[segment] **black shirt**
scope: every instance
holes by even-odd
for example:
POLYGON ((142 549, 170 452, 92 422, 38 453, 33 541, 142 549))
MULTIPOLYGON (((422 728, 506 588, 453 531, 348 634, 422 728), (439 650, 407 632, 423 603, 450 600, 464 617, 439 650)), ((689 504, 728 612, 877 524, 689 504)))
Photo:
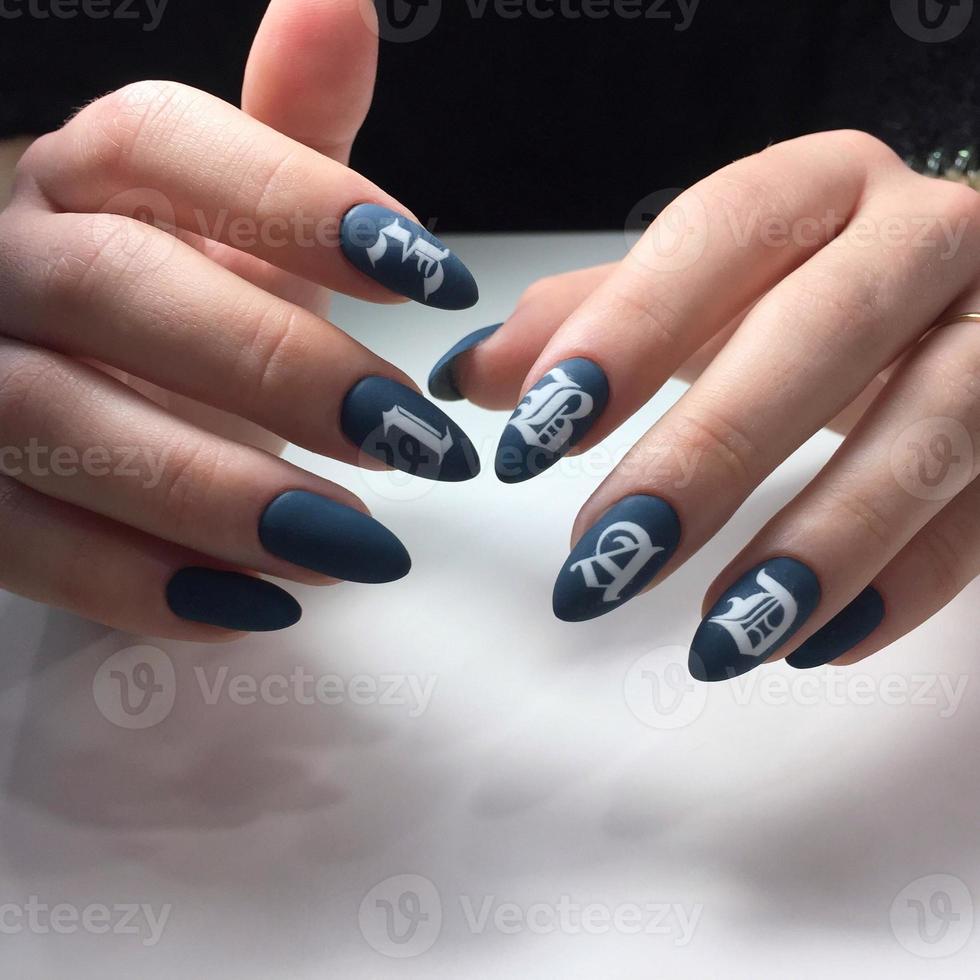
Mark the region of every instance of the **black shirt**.
MULTIPOLYGON (((635 202, 653 191, 687 185, 733 159, 794 135, 843 126, 869 129, 907 156, 924 154, 937 145, 957 150, 973 141, 977 107, 975 67, 980 16, 972 17, 973 0, 680 0, 378 0, 390 39, 383 42, 377 99, 355 151, 353 165, 419 212, 437 217, 440 229, 619 228, 635 202)), ((77 0, 78 17, 50 16, 53 0, 0 0, 0 136, 55 129, 74 108, 129 81, 151 77, 177 78, 237 103, 247 51, 266 5, 262 0, 168 0, 106 0, 113 16, 97 19, 82 14, 86 0, 77 0)))

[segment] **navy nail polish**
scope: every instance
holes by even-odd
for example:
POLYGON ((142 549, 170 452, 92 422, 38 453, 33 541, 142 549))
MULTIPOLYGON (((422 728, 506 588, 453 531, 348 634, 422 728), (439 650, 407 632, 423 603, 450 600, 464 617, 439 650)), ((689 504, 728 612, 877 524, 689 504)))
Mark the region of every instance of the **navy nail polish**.
POLYGON ((290 491, 276 498, 264 511, 259 523, 259 537, 265 549, 273 555, 300 566, 337 579, 362 583, 387 583, 404 577, 411 568, 411 560, 404 546, 394 534, 369 515, 316 494, 302 491, 290 491))
POLYGON ((302 617, 300 604, 287 592, 270 582, 240 573, 203 567, 189 567, 179 571, 171 578, 166 590, 166 599, 171 611, 180 618, 233 631, 250 632, 276 631, 292 626, 302 617))
POLYGON ((609 398, 609 386, 604 372, 591 360, 576 358, 563 361, 549 372, 526 394, 505 428, 498 447, 495 466, 498 478, 504 483, 518 483, 529 479, 550 468, 581 440, 604 410, 609 398))
POLYGON ((458 390, 454 374, 454 364, 457 357, 477 346, 495 333, 504 324, 497 324, 476 330, 463 338, 446 352, 433 366, 428 379, 428 390, 433 397, 446 401, 459 401, 464 397, 458 390))
POLYGON ((340 231, 340 244, 345 257, 363 273, 394 292, 435 308, 454 310, 466 309, 476 304, 479 294, 475 279, 460 259, 437 238, 421 226, 392 210, 374 204, 360 204, 351 209, 342 220, 340 231))
POLYGON ((885 614, 885 606, 883 598, 875 588, 869 586, 834 618, 814 634, 787 658, 787 664, 798 669, 809 669, 827 664, 848 652, 873 633, 883 621, 885 614))
POLYGON ((341 426, 346 436, 368 455, 381 460, 391 467, 426 479, 455 482, 471 479, 480 472, 480 463, 475 449, 465 433, 436 406, 415 391, 390 379, 376 376, 366 378, 357 383, 346 396, 341 411, 341 426))
POLYGON ((559 574, 553 591, 553 610, 558 619, 568 622, 579 622, 597 618, 617 608, 641 592, 671 557, 678 545, 681 528, 676 512, 665 500, 647 495, 635 495, 619 501, 582 537, 559 574))
POLYGON ((715 681, 733 678, 753 669, 769 659, 806 621, 820 602, 821 590, 817 578, 808 567, 793 558, 782 557, 769 560, 745 575, 724 595, 708 614, 695 635, 689 657, 689 670, 697 680, 715 681))

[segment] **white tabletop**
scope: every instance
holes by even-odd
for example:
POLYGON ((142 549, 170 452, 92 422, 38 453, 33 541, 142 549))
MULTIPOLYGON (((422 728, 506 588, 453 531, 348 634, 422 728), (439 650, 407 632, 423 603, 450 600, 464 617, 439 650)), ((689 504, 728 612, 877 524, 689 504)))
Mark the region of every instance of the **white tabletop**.
MULTIPOLYGON (((549 597, 576 511, 611 464, 682 390, 674 383, 602 447, 520 487, 499 485, 489 464, 471 484, 439 485, 358 470, 297 452, 290 457, 354 489, 410 547, 415 570, 397 585, 297 589, 306 618, 292 631, 215 648, 132 637, 0 593, 0 767, 0 970, 5 977, 461 978, 502 977, 678 978, 975 977, 980 948, 970 892, 980 900, 980 693, 976 679, 978 586, 898 645, 856 669, 807 672, 771 665, 728 685, 696 686, 682 669, 704 588, 767 517, 813 475, 838 442, 823 432, 776 473, 711 544, 659 589, 600 621, 572 626, 553 619, 549 597), (140 714, 122 712, 120 679, 145 661, 156 684, 140 714)), ((523 287, 540 275, 615 258, 625 249, 622 234, 456 238, 484 293, 479 307, 463 315, 338 301, 333 319, 422 382, 431 363, 456 337, 506 316, 523 287)), ((461 404, 449 407, 489 463, 505 417, 461 404)))

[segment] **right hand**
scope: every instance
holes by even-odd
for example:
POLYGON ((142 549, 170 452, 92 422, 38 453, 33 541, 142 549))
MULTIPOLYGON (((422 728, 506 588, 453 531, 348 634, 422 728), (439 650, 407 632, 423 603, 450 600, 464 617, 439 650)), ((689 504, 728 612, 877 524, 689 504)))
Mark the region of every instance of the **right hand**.
POLYGON ((468 439, 399 371, 319 317, 327 288, 375 303, 395 302, 399 293, 450 309, 475 302, 475 285, 462 263, 429 238, 417 239, 411 220, 388 215, 348 224, 338 248, 338 228, 354 206, 370 203, 407 216, 410 212, 344 163, 371 101, 378 41, 361 0, 273 0, 250 54, 242 111, 180 83, 134 83, 85 107, 59 131, 37 139, 19 163, 13 194, 0 223, 0 586, 128 631, 193 641, 226 640, 245 630, 279 629, 296 621, 300 608, 285 591, 256 577, 256 572, 316 585, 342 578, 379 583, 405 575, 411 562, 400 542, 352 494, 266 453, 185 420, 120 380, 121 375, 243 418, 311 450, 362 466, 390 465, 441 480, 472 477, 476 466, 468 439))

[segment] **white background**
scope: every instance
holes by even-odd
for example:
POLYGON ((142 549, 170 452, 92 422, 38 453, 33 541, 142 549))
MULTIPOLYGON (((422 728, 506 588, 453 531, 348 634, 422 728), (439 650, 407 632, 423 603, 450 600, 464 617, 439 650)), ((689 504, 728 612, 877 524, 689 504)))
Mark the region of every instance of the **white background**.
MULTIPOLYGON (((0 593, 0 906, 0 970, 9 977, 665 977, 675 978, 974 977, 980 957, 971 893, 980 897, 980 695, 976 687, 978 585, 908 639, 852 671, 795 672, 779 663, 730 685, 699 687, 680 670, 705 587, 770 514, 810 479, 838 442, 820 433, 756 493, 715 540, 659 589, 600 621, 572 626, 552 619, 549 596, 576 512, 610 465, 683 390, 675 383, 597 450, 522 486, 504 487, 493 476, 492 452, 505 418, 461 403, 448 407, 482 451, 484 474, 467 485, 438 485, 368 473, 296 452, 291 457, 353 488, 405 542, 415 559, 412 576, 394 585, 295 590, 305 607, 304 621, 291 631, 217 648, 133 638, 0 593), (241 673, 255 679, 300 669, 313 678, 402 678, 394 703, 381 705, 365 686, 336 704, 237 703, 227 692, 209 705, 196 666, 209 684, 241 673), (140 642, 164 651, 158 724, 137 731, 115 724, 104 660, 140 642), (146 904, 169 915, 157 945, 144 945, 150 934, 99 934, 63 923, 64 935, 16 919, 33 896, 47 906, 146 904), (399 944, 388 937, 379 900, 397 902, 402 891, 415 892, 424 922, 394 918, 399 944), (954 919, 946 927, 929 912, 946 893, 954 919), (427 705, 408 694, 406 677, 432 689, 427 705), (593 906, 588 930, 562 907, 593 906), (925 941, 915 922, 916 901, 926 910, 925 941)), ((430 364, 460 335, 506 316, 523 288, 539 275, 616 258, 625 249, 622 235, 456 239, 482 287, 481 305, 463 314, 337 301, 333 319, 423 383, 430 364)), ((318 392, 296 392, 315 411, 318 392)))

